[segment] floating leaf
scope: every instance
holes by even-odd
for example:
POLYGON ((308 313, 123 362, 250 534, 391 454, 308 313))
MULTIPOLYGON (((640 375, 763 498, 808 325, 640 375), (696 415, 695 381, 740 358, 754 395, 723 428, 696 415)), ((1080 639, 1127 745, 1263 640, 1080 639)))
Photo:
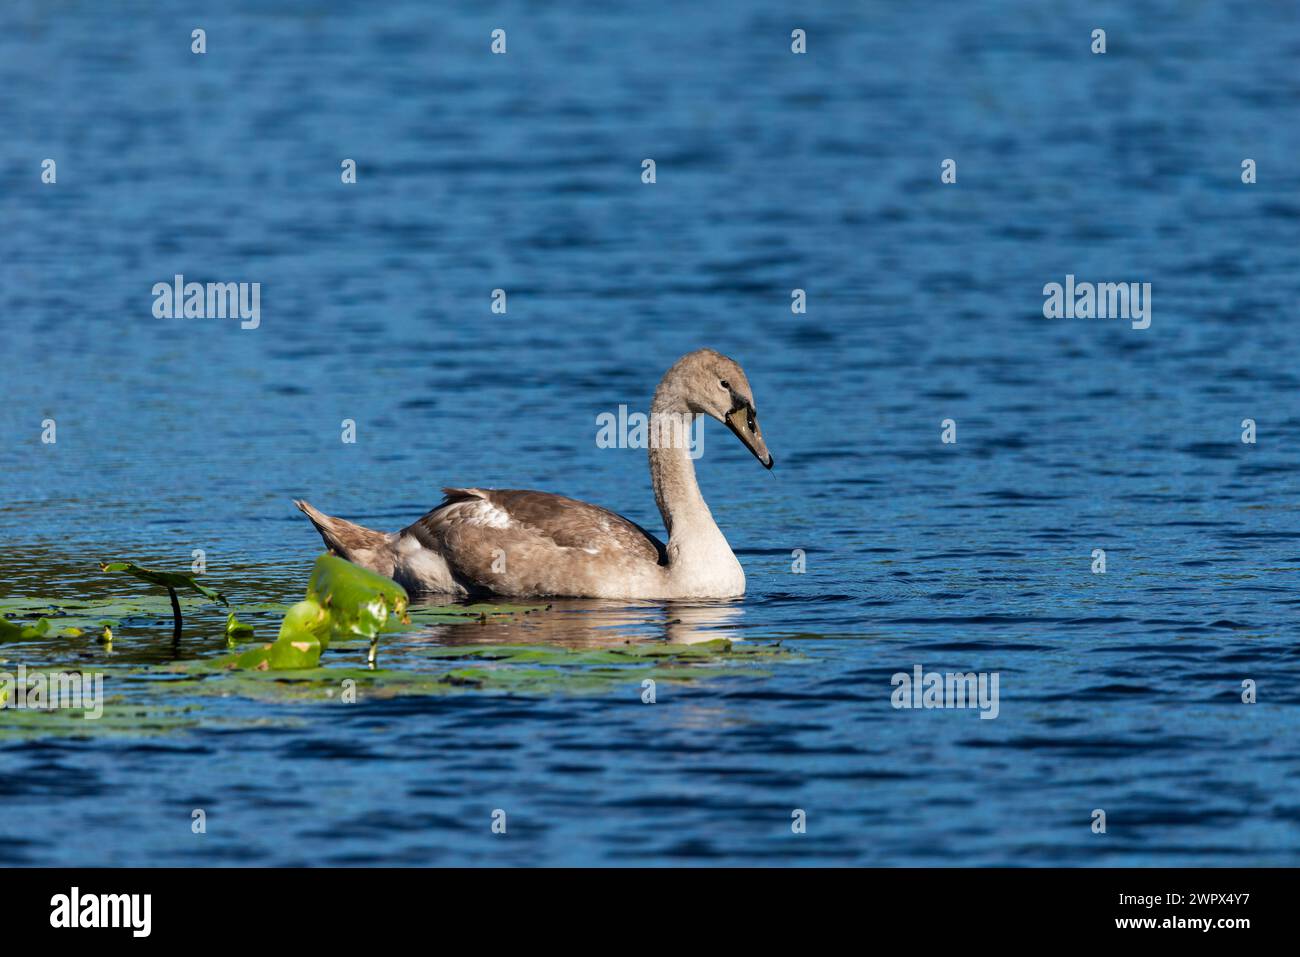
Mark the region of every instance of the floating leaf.
POLYGON ((281 637, 275 642, 251 649, 224 661, 227 666, 242 670, 265 671, 302 670, 318 668, 321 651, 320 643, 311 636, 281 637))
MULTIPOLYGON (((192 727, 199 722, 191 713, 195 707, 169 705, 157 700, 128 700, 118 695, 105 695, 97 701, 103 712, 97 717, 92 717, 89 708, 62 707, 50 708, 14 708, 12 701, 0 709, 0 740, 48 738, 54 736, 84 737, 109 735, 150 736, 192 727)), ((43 674, 50 685, 55 682, 55 673, 48 669, 32 669, 27 672, 29 680, 43 674)), ((0 701, 7 693, 0 689, 0 701)))
POLYGON ((394 581, 327 553, 317 559, 308 587, 307 597, 328 611, 331 636, 342 638, 357 636, 370 639, 368 662, 374 665, 377 637, 392 617, 406 622, 409 599, 404 589, 394 581))
POLYGON ((249 640, 254 636, 254 628, 240 621, 233 612, 229 612, 225 631, 228 641, 232 643, 249 640))
POLYGON ((167 588, 173 614, 174 626, 174 640, 179 641, 182 633, 182 618, 177 589, 189 589, 227 606, 229 602, 222 594, 195 581, 192 575, 170 572, 162 572, 142 567, 132 562, 99 563, 101 570, 107 572, 120 572, 128 574, 141 580, 167 588))
POLYGON ((308 585, 307 597, 329 611, 332 635, 339 637, 354 636, 375 639, 391 615, 404 620, 409 601, 406 591, 394 581, 333 555, 323 554, 318 558, 308 585))
MULTIPOLYGON (((46 598, 31 598, 20 596, 0 597, 0 612, 12 619, 28 619, 48 618, 52 629, 58 629, 58 634, 78 638, 77 631, 86 634, 98 634, 106 627, 115 628, 127 621, 142 625, 160 617, 173 617, 173 612, 168 595, 140 595, 129 598, 81 599, 57 601, 46 598)), ((185 610, 208 603, 204 597, 178 598, 179 605, 185 610)))
POLYGON ((133 562, 100 563, 101 570, 107 572, 120 572, 128 574, 141 580, 173 590, 192 590, 212 600, 228 605, 228 600, 219 592, 198 583, 192 575, 180 573, 159 571, 142 567, 133 562))
POLYGON ((21 626, 0 617, 0 641, 12 641, 25 640, 43 637, 49 632, 50 624, 47 619, 41 618, 35 625, 21 626))
POLYGON ((251 649, 236 656, 229 663, 234 667, 246 670, 270 670, 270 658, 271 644, 266 644, 257 648, 251 649))
POLYGON ((299 636, 295 637, 282 637, 270 646, 269 664, 273 671, 312 669, 318 666, 322 649, 320 643, 315 639, 308 636, 299 636))
MULTIPOLYGON (((328 647, 332 637, 369 639, 371 643, 370 660, 374 661, 374 644, 378 635, 392 618, 405 619, 409 599, 404 589, 396 582, 326 553, 318 558, 308 585, 307 598, 287 609, 276 642, 244 652, 229 663, 240 670, 307 670, 318 666, 321 653, 328 647)), ((233 643, 233 629, 240 624, 232 612, 227 619, 227 637, 233 643)))
POLYGON ((497 604, 476 603, 465 605, 436 605, 410 609, 404 619, 390 618, 382 631, 386 633, 443 624, 462 624, 472 621, 482 622, 507 620, 518 614, 526 615, 546 610, 552 606, 527 606, 501 603, 497 604))
POLYGON ((232 661, 236 668, 248 670, 301 670, 318 667, 321 651, 327 646, 331 622, 329 613, 316 602, 309 599, 290 607, 280 627, 279 635, 276 641, 240 654, 232 661))
MULTIPOLYGON (((409 696, 516 695, 612 695, 638 703, 645 679, 669 686, 719 679, 753 680, 798 657, 772 643, 714 641, 689 645, 666 640, 642 640, 642 634, 600 629, 598 639, 569 641, 569 628, 540 614, 546 607, 493 603, 437 605, 409 608, 406 594, 390 581, 330 556, 314 564, 306 600, 295 604, 269 602, 222 608, 210 605, 203 619, 216 627, 183 654, 158 646, 158 619, 168 612, 171 588, 123 597, 82 597, 72 600, 12 595, 0 599, 3 637, 25 634, 34 640, 22 650, 30 666, 51 668, 92 657, 113 683, 102 721, 0 708, 0 742, 15 738, 104 734, 154 734, 194 727, 292 726, 320 720, 322 708, 339 708, 346 687, 361 701, 409 696), (346 660, 382 634, 393 645, 384 669, 346 660), (125 654, 94 644, 94 637, 123 629, 133 637, 125 654), (240 629, 252 625, 261 639, 221 652, 223 624, 228 634, 248 635, 240 629), (230 707, 221 701, 232 697, 295 706, 291 708, 230 707), (80 639, 60 637, 75 629, 85 632, 80 639), (403 626, 409 638, 388 635, 403 626)), ((186 585, 178 604, 188 617, 212 599, 186 585)))
POLYGON ((313 599, 307 599, 292 606, 288 611, 280 627, 279 639, 303 637, 316 641, 323 651, 327 647, 331 628, 331 620, 329 612, 313 599))

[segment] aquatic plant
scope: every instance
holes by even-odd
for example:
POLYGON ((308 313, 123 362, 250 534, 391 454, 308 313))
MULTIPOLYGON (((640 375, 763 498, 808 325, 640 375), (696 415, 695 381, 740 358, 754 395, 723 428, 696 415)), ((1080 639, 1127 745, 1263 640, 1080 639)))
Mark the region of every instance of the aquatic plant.
POLYGON ((239 641, 252 639, 255 630, 250 626, 240 621, 233 611, 228 613, 225 631, 228 643, 233 646, 239 641))
POLYGON ((5 617, 0 617, 0 642, 21 640, 42 637, 48 633, 50 624, 46 618, 41 618, 33 625, 22 626, 9 621, 5 617))
MULTIPOLYGON (((262 670, 298 670, 317 667, 322 652, 328 648, 331 637, 346 638, 359 637, 369 640, 368 665, 374 666, 379 635, 392 617, 407 621, 408 596, 405 590, 392 580, 326 552, 317 559, 308 585, 306 598, 289 609, 282 622, 276 641, 248 651, 235 658, 235 667, 262 670)), ((231 624, 228 620, 227 635, 231 635, 231 624)))
MULTIPOLYGON (((164 734, 197 726, 240 726, 268 719, 231 715, 202 702, 233 696, 253 701, 322 706, 366 698, 468 694, 555 695, 619 694, 644 701, 655 685, 688 683, 725 675, 763 677, 771 665, 798 659, 776 643, 732 643, 724 638, 692 644, 622 639, 615 643, 567 647, 562 643, 520 644, 538 631, 523 624, 526 615, 545 613, 551 607, 492 603, 436 605, 410 609, 408 594, 394 582, 327 553, 315 561, 302 602, 233 605, 220 596, 228 611, 214 626, 229 651, 213 654, 209 643, 183 659, 159 661, 138 645, 134 660, 121 660, 98 635, 120 625, 128 633, 151 625, 174 604, 189 613, 221 593, 189 584, 188 577, 132 566, 169 590, 167 595, 64 601, 15 595, 0 600, 0 639, 27 640, 40 647, 28 676, 62 667, 102 670, 113 692, 102 698, 103 715, 93 721, 70 709, 22 710, 0 706, 0 739, 15 737, 164 734), (396 667, 380 668, 375 660, 378 640, 416 631, 414 640, 401 640, 396 667), (482 642, 480 628, 491 622, 520 622, 509 643, 482 642), (246 645, 268 620, 279 623, 275 641, 246 645), (349 654, 367 648, 367 662, 348 661, 349 654), (172 595, 177 590, 198 592, 194 599, 172 595), (322 657, 331 647, 347 653, 322 657), (438 642, 427 639, 438 628, 438 642)), ((291 723, 311 718, 281 713, 273 720, 291 723)), ((202 635, 215 637, 209 622, 202 635)))
POLYGON ((228 606, 229 602, 222 594, 197 582, 192 575, 174 572, 166 572, 149 569, 127 560, 100 564, 101 571, 125 573, 143 581, 166 588, 169 596, 174 622, 173 640, 179 641, 182 633, 182 617, 177 590, 192 590, 209 599, 228 606))

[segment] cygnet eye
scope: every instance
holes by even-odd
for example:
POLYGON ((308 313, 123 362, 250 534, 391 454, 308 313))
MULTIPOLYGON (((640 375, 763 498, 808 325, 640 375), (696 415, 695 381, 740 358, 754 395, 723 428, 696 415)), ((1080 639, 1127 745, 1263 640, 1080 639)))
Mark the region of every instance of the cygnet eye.
POLYGON ((725 390, 729 390, 730 387, 728 382, 725 380, 720 380, 720 387, 725 390))

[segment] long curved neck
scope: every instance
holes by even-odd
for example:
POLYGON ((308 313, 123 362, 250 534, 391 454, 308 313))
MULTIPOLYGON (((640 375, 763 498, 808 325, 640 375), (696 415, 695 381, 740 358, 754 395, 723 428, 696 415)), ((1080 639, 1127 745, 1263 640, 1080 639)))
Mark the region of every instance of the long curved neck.
MULTIPOLYGON (((648 455, 654 493, 668 536, 667 546, 666 597, 729 597, 744 594, 744 572, 715 521, 699 490, 688 442, 691 411, 673 368, 658 385, 651 407, 651 438, 648 455), (675 435, 676 441, 665 441, 664 423, 675 418, 682 427, 675 435)), ((674 437, 673 429, 667 429, 667 435, 674 437)))
MULTIPOLYGON (((729 597, 744 593, 744 572, 700 493, 687 441, 662 442, 663 429, 660 442, 650 442, 649 462, 655 496, 667 533, 667 571, 669 592, 677 596, 729 597)), ((666 377, 656 393, 652 408, 652 424, 656 421, 653 414, 678 416, 683 426, 690 422, 689 409, 666 377)), ((684 427, 678 437, 685 439, 690 431, 684 427)))
MULTIPOLYGON (((650 441, 649 446, 649 463, 654 493, 670 542, 711 530, 719 535, 716 524, 700 492, 693 463, 686 442, 650 441)), ((662 382, 651 405, 651 422, 670 421, 669 416, 684 423, 689 422, 690 412, 684 400, 662 382)), ((665 437, 673 433, 665 427, 659 434, 665 437)), ((687 437, 684 429, 680 436, 687 437)))

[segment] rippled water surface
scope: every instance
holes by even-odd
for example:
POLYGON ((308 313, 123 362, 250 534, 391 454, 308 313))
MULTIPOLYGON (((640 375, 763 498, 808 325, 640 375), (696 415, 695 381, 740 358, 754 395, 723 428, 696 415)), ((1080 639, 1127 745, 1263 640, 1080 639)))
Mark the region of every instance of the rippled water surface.
MULTIPOLYGON (((700 485, 749 576, 744 602, 673 606, 564 603, 525 624, 442 626, 394 642, 390 656, 433 642, 598 644, 710 635, 775 642, 797 653, 758 672, 663 688, 649 707, 634 682, 591 695, 461 694, 362 701, 348 707, 215 699, 198 727, 153 738, 0 738, 0 861, 10 864, 1297 864, 1300 852, 1296 354, 1300 256, 1300 24, 1294 4, 1174 2, 1061 10, 1048 3, 764 3, 134 5, 9 3, 0 14, 1 162, 0 597, 138 594, 94 565, 118 556, 179 569, 204 548, 211 578, 244 602, 297 600, 320 544, 290 498, 387 530, 435 505, 442 485, 534 487, 595 501, 660 530, 642 452, 595 447, 597 414, 641 407, 676 356, 708 344, 747 368, 777 467, 767 475, 721 426, 708 425, 700 485), (262 325, 153 318, 151 286, 179 272, 191 280, 261 282, 262 325), (1081 280, 1152 283, 1153 324, 1042 318, 1044 283, 1081 280), (924 669, 1000 673, 1000 714, 892 708, 890 676, 924 669), (487 52, 492 28, 508 29, 508 55, 487 52), (939 184, 940 161, 958 160, 958 184, 939 184), (1107 28, 1109 53, 1088 53, 1095 26, 1107 28), (794 27, 808 30, 808 55, 788 51, 794 27), (192 28, 207 29, 208 54, 189 53, 192 28), (357 159, 359 183, 340 184, 342 158, 357 159), (489 832, 494 808, 509 812, 508 836, 489 832), (489 312, 492 289, 508 290, 508 314, 489 312), (807 289, 808 314, 791 314, 791 289, 807 289), (207 809, 208 834, 191 834, 191 809, 207 809), (57 159, 57 185, 39 183, 43 158, 57 159), (342 419, 357 422, 357 444, 339 442, 342 419), (807 834, 790 833, 793 808, 807 811, 807 834), (1258 163, 1258 184, 1239 181, 1245 157, 1258 163), (1241 703, 1242 680, 1258 682, 1258 704, 1241 703), (657 160, 657 184, 639 181, 645 157, 657 160), (956 445, 939 442, 945 418, 957 422, 956 445), (1091 833, 1094 808, 1107 811, 1107 834, 1091 833), (1257 420, 1258 442, 1241 442, 1244 418, 1257 420)), ((117 653, 143 662, 172 656, 168 624, 118 635, 117 653)), ((182 658, 221 651, 221 614, 208 610, 188 622, 182 658)), ((53 648, 0 648, 7 668, 53 648)), ((88 641, 61 653, 84 663, 103 653, 88 641)))

